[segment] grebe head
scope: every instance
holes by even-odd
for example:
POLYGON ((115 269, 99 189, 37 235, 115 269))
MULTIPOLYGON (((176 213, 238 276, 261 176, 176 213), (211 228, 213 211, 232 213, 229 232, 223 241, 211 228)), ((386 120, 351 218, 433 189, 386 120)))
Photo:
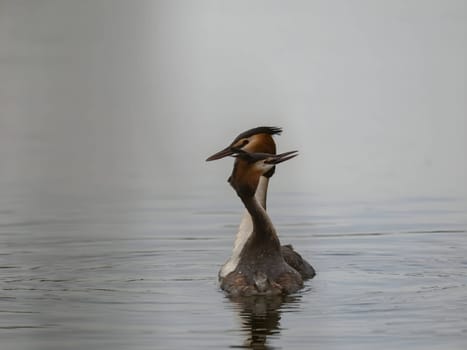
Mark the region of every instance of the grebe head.
POLYGON ((286 152, 278 155, 263 153, 249 153, 239 149, 235 155, 236 159, 232 174, 229 178, 228 181, 240 197, 249 197, 254 196, 261 176, 269 172, 275 165, 290 159, 298 155, 297 151, 286 152))
POLYGON ((265 153, 274 155, 276 152, 276 146, 272 136, 273 135, 282 133, 282 129, 277 127, 258 127, 246 131, 238 135, 230 145, 224 149, 210 156, 206 161, 210 161, 220 159, 237 153, 237 151, 245 151, 251 153, 265 153))

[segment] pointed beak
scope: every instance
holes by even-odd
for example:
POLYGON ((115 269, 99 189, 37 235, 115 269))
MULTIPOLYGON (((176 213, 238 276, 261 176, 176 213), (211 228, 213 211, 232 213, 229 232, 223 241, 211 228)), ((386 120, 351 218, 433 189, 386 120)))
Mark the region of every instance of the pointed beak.
POLYGON ((205 160, 208 161, 217 160, 234 154, 234 150, 233 152, 230 146, 212 155, 205 160))
POLYGON ((291 152, 287 152, 280 154, 272 156, 269 159, 265 160, 266 165, 267 164, 277 164, 286 161, 295 157, 298 156, 298 151, 289 151, 291 152))

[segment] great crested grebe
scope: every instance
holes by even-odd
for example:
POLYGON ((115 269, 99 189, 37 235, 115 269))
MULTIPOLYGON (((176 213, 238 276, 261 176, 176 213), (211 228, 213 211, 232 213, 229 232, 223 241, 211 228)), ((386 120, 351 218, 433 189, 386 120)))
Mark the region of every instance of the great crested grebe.
POLYGON ((234 269, 225 276, 220 278, 220 284, 222 289, 232 296, 267 295, 289 294, 295 292, 303 286, 303 280, 300 274, 284 260, 279 239, 271 220, 255 195, 261 176, 269 171, 277 164, 297 156, 297 151, 288 152, 276 155, 261 153, 249 153, 238 149, 235 155, 236 159, 232 173, 228 180, 230 184, 234 189, 252 218, 253 227, 250 235, 244 245, 239 257, 238 263, 234 269))
MULTIPOLYGON (((276 146, 272 135, 280 134, 283 129, 276 127, 258 127, 246 131, 238 135, 229 146, 207 158, 207 161, 215 160, 236 154, 239 150, 251 153, 259 153, 276 154, 276 146)), ((252 219, 247 209, 242 218, 236 237, 233 250, 232 255, 222 267, 219 272, 219 278, 221 279, 234 270, 239 261, 240 254, 253 229, 253 224, 252 219)), ((283 257, 288 264, 300 273, 303 279, 308 279, 315 276, 315 269, 295 251, 291 245, 283 245, 281 248, 283 257)), ((267 189, 270 177, 274 174, 275 168, 274 165, 270 170, 260 176, 259 183, 255 195, 262 207, 266 210, 267 189)))

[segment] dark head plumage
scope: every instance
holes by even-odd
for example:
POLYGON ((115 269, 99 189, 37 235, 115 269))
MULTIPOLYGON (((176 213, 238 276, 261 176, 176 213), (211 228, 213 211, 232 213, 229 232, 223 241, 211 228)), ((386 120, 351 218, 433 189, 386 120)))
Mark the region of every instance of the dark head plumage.
POLYGON ((232 145, 239 141, 239 140, 243 138, 247 138, 257 134, 263 134, 261 133, 272 135, 280 135, 282 131, 282 128, 278 127, 271 127, 262 126, 254 128, 253 128, 244 132, 243 132, 236 137, 232 143, 232 145))

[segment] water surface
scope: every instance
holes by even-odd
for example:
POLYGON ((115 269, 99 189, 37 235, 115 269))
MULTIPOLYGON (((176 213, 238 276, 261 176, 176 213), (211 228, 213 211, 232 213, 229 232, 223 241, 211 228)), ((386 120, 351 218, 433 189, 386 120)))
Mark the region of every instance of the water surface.
POLYGON ((102 189, 86 194, 42 193, 38 204, 18 192, 2 198, 0 209, 0 333, 3 349, 225 349, 229 348, 282 349, 402 348, 419 349, 463 349, 467 343, 467 201, 456 198, 407 198, 360 201, 344 200, 309 194, 271 193, 269 209, 284 243, 291 243, 317 268, 318 276, 307 283, 302 291, 286 298, 229 300, 217 287, 217 271, 229 255, 235 231, 242 209, 236 198, 225 198, 212 192, 188 195, 164 195, 149 191, 107 191, 102 189))

